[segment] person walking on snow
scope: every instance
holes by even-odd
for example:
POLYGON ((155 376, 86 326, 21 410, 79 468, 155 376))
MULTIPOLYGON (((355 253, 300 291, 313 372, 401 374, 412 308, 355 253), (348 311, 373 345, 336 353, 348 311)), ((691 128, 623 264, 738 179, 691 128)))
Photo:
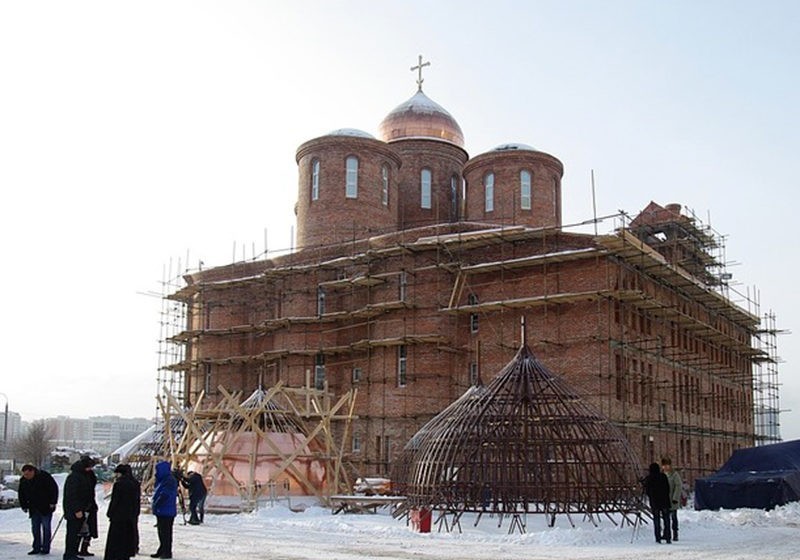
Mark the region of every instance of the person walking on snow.
POLYGON ((58 501, 59 490, 58 486, 53 478, 48 472, 38 469, 32 465, 27 464, 22 467, 22 477, 20 481, 18 495, 21 509, 29 515, 33 537, 32 550, 27 554, 49 554, 50 550, 52 515, 58 501))

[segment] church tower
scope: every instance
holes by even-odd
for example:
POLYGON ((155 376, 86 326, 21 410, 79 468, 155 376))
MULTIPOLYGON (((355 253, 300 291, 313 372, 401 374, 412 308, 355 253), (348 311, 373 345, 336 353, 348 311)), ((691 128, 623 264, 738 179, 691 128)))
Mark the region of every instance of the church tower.
POLYGON ((401 192, 398 219, 400 230, 442 223, 455 222, 461 218, 460 211, 463 188, 463 167, 469 157, 464 148, 464 136, 456 120, 442 107, 425 95, 422 89, 422 69, 431 63, 423 63, 420 55, 418 65, 411 68, 418 71, 418 90, 411 98, 394 109, 384 118, 379 127, 380 138, 391 146, 402 158, 403 164, 400 170, 399 187, 401 192))

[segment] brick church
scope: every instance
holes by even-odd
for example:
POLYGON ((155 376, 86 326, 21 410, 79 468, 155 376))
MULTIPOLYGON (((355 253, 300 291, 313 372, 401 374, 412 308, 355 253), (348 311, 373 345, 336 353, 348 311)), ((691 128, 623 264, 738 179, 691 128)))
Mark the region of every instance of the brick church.
POLYGON ((184 347, 181 359, 169 367, 183 376, 185 401, 193 403, 202 390, 209 401, 219 400, 218 386, 246 392, 281 381, 290 386, 314 385, 335 395, 358 388, 353 420, 344 450, 345 459, 360 476, 386 476, 409 437, 480 378, 487 383, 515 354, 521 343, 520 321, 525 318, 527 343, 537 358, 622 429, 643 463, 669 454, 690 480, 719 467, 734 449, 753 445, 756 440, 754 413, 754 363, 765 358, 755 341, 761 319, 727 298, 713 234, 679 205, 651 203, 632 220, 620 215, 605 234, 581 232, 562 224, 562 161, 527 144, 506 144, 470 158, 457 120, 424 93, 420 73, 417 92, 380 121, 377 137, 355 129, 340 129, 303 143, 298 149, 297 250, 273 259, 236 263, 185 275, 185 286, 169 297, 187 305, 186 325, 176 340, 184 347))

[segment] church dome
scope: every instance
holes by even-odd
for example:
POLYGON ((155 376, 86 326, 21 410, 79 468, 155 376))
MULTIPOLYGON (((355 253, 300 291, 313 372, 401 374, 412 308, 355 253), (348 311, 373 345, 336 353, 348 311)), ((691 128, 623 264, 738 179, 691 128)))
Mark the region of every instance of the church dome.
POLYGON ((366 132, 359 129, 349 128, 342 128, 330 132, 327 136, 343 136, 358 137, 365 138, 374 139, 374 136, 366 132))
POLYGON ((379 126, 379 134, 381 139, 387 142, 410 138, 421 138, 443 140, 462 148, 464 147, 464 139, 462 131, 455 119, 443 108, 429 98, 420 90, 413 96, 390 112, 383 120, 379 126))

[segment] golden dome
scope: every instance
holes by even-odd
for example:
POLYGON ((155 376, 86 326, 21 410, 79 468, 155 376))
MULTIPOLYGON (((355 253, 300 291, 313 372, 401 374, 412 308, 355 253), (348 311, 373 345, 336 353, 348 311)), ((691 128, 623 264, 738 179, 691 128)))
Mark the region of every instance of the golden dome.
POLYGON ((410 138, 430 138, 446 141, 464 148, 464 138, 460 127, 453 117, 442 107, 427 97, 422 91, 418 91, 414 96, 391 111, 383 120, 379 126, 379 135, 382 140, 388 142, 410 138))

